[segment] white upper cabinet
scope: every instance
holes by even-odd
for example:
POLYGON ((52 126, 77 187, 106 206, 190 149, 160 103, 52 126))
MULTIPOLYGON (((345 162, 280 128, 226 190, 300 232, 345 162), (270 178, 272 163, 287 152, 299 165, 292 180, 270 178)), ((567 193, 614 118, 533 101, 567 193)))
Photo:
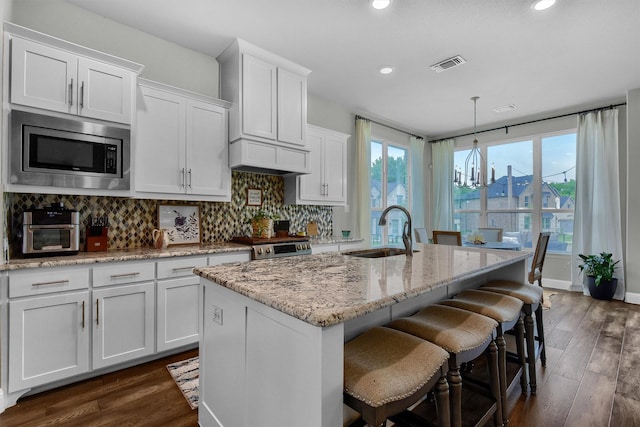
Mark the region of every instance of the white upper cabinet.
POLYGON ((221 68, 221 97, 233 104, 229 114, 230 167, 242 170, 271 170, 278 174, 297 173, 308 173, 308 151, 306 145, 307 93, 307 76, 310 70, 237 38, 218 58, 221 68))
MULTIPOLYGON (((132 103, 137 73, 134 69, 124 67, 99 60, 21 37, 13 36, 11 40, 11 69, 10 102, 14 104, 81 116, 94 119, 130 124, 131 120, 132 103)), ((63 43, 62 41, 51 38, 53 42, 63 43)), ((37 33, 42 40, 43 35, 37 33)))
POLYGON ((285 204, 307 204, 322 205, 345 206, 347 198, 347 142, 349 135, 307 124, 307 145, 310 150, 310 174, 285 178, 285 204))
POLYGON ((137 112, 137 122, 135 134, 136 155, 135 162, 135 190, 138 195, 153 198, 165 198, 177 200, 195 200, 230 201, 231 193, 231 172, 228 165, 227 112, 228 103, 146 80, 141 79, 137 112))

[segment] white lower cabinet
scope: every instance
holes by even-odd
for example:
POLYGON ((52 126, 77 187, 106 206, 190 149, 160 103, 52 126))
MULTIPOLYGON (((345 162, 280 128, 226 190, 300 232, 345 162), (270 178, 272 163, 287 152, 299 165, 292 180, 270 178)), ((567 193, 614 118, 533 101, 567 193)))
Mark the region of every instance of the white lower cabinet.
POLYGON ((199 277, 192 273, 193 268, 207 265, 207 257, 196 257, 192 258, 183 258, 167 261, 157 261, 157 322, 156 339, 158 352, 196 343, 199 341, 199 314, 198 310, 199 292, 199 277))
POLYGON ((155 286, 153 282, 111 287, 93 291, 94 312, 93 329, 93 368, 97 369, 155 353, 154 345, 155 329, 154 319, 155 313, 155 286))
POLYGON ((52 295, 29 298, 9 302, 9 392, 26 389, 89 371, 89 291, 84 291, 56 295, 52 295))

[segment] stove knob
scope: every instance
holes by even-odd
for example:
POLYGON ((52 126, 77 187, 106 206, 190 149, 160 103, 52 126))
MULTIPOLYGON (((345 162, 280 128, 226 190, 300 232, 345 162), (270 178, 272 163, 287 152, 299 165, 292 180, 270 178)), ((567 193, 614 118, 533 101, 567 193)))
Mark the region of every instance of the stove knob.
POLYGON ((257 249, 257 254, 260 255, 262 254, 262 249, 260 248, 257 249))
POLYGON ((271 253, 271 248, 267 248, 265 252, 268 254, 271 253))
POLYGON ((305 249, 309 250, 310 248, 311 250, 310 244, 305 244, 305 249))
POLYGON ((302 249, 302 245, 298 244, 297 243, 296 248, 297 250, 301 250, 302 249))

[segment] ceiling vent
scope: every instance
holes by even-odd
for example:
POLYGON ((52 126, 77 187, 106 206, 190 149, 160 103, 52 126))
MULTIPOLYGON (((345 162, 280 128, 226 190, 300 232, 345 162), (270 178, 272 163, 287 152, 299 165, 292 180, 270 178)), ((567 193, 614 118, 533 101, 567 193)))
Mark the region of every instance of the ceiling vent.
POLYGON ((439 73, 447 70, 462 64, 466 63, 465 59, 458 55, 454 57, 444 60, 436 64, 430 66, 431 69, 439 73))

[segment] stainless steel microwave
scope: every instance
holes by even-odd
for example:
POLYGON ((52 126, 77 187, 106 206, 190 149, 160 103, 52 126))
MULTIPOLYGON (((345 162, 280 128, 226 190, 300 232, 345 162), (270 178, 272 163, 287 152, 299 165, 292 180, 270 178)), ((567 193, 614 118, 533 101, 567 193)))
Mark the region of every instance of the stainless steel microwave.
POLYGON ((17 184, 92 189, 130 190, 130 130, 123 128, 85 121, 49 116, 14 109, 11 113, 10 176, 10 184, 17 184))

